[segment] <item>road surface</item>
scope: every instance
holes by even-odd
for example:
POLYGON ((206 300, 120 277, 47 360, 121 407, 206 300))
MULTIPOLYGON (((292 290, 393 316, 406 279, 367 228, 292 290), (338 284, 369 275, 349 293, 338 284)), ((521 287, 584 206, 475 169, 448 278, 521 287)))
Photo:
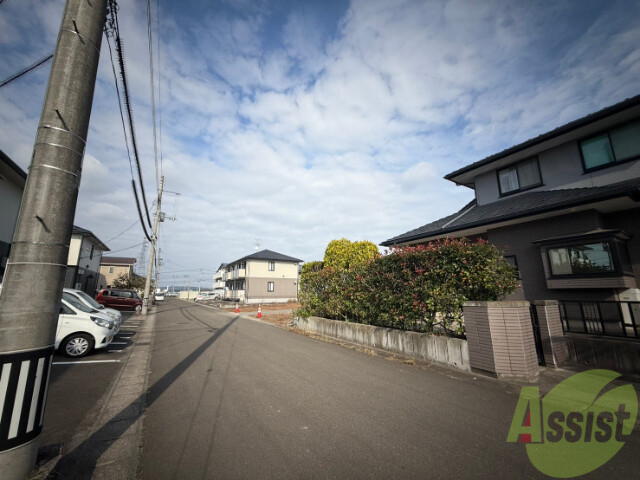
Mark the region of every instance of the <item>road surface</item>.
MULTIPOLYGON (((141 478, 145 480, 172 479, 284 479, 546 478, 529 462, 524 445, 505 442, 520 388, 497 380, 441 367, 422 368, 392 361, 300 335, 213 308, 172 299, 158 308, 146 414, 141 478)), ((639 470, 640 432, 635 431, 631 441, 607 464, 585 478, 635 478, 639 470)))

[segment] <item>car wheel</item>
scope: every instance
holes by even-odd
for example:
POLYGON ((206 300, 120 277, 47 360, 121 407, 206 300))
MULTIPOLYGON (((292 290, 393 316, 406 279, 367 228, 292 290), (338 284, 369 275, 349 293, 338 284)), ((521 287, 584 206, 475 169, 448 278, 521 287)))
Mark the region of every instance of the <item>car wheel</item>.
POLYGON ((90 335, 81 333, 73 334, 64 339, 60 346, 63 354, 68 357, 77 358, 87 355, 94 347, 94 339, 90 335))
POLYGON ((142 309, 142 305, 139 304, 135 306, 135 311, 136 313, 140 313, 142 309))

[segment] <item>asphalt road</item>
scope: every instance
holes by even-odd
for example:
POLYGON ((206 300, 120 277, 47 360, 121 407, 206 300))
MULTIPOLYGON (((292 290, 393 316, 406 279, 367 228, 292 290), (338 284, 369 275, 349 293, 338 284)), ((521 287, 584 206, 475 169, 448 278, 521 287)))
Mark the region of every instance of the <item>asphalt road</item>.
MULTIPOLYGON (((141 479, 283 479, 546 478, 530 464, 524 445, 505 442, 520 389, 497 380, 438 367, 421 368, 351 350, 200 305, 169 298, 158 310, 146 414, 141 479)), ((640 468, 640 432, 635 431, 633 437, 609 463, 584 478, 635 478, 640 468)))

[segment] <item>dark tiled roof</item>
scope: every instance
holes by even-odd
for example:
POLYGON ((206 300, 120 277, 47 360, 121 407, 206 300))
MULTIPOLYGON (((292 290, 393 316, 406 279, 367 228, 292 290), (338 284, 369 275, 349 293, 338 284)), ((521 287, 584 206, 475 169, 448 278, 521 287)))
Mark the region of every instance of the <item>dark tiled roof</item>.
POLYGON ((6 164, 16 173, 22 178, 25 179, 27 178, 27 173, 20 167, 9 157, 1 150, 0 151, 0 160, 1 160, 6 164))
POLYGON ((302 262, 302 260, 298 259, 278 253, 273 251, 267 250, 262 250, 262 251, 243 257, 233 262, 229 262, 232 264, 242 261, 250 259, 255 260, 270 260, 275 261, 298 262, 302 262))
POLYGON ((581 118, 559 127, 555 129, 497 153, 445 175, 445 179, 454 181, 453 178, 457 176, 475 169, 479 167, 508 156, 512 154, 569 132, 632 107, 640 104, 640 94, 581 118))
POLYGON ((132 265, 136 263, 136 258, 130 257, 103 256, 101 260, 101 265, 132 265))
POLYGON ((110 249, 92 232, 86 229, 73 225, 72 234, 80 235, 93 238, 95 245, 103 251, 109 251, 110 249))
POLYGON ((389 246, 414 240, 436 236, 476 227, 491 225, 496 223, 596 202, 613 198, 634 195, 633 199, 640 198, 640 179, 637 178, 605 186, 527 192, 506 198, 485 205, 477 206, 475 199, 456 213, 382 242, 382 246, 389 246))

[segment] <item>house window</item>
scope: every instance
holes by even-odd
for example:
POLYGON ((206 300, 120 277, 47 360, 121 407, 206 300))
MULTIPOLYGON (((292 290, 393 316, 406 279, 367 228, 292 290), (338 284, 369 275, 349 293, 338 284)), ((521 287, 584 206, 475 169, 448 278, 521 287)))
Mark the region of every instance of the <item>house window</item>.
POLYGON ((519 280, 520 278, 520 273, 518 268, 517 259, 515 255, 505 255, 504 257, 505 261, 515 268, 516 272, 516 276, 519 280))
POLYGON ((90 254, 89 258, 92 259, 93 259, 94 251, 94 245, 92 245, 90 250, 90 254))
POLYGON ((614 260, 609 242, 594 243, 555 248, 548 248, 549 261, 552 275, 587 275, 611 273, 616 271, 614 260))
POLYGON ((542 185, 540 171, 537 158, 533 157, 506 168, 498 170, 498 180, 501 195, 505 195, 532 188, 542 185))
POLYGON ((274 282, 268 282, 267 284, 267 288, 268 292, 274 292, 274 282))
POLYGON ((580 148, 585 171, 601 168, 614 163, 635 159, 640 157, 640 121, 635 121, 581 141, 580 148))
POLYGON ((109 267, 109 272, 110 274, 114 273, 114 267, 112 266, 109 267))
POLYGON ((274 261, 270 261, 268 266, 268 270, 271 271, 275 271, 275 263, 274 261))

